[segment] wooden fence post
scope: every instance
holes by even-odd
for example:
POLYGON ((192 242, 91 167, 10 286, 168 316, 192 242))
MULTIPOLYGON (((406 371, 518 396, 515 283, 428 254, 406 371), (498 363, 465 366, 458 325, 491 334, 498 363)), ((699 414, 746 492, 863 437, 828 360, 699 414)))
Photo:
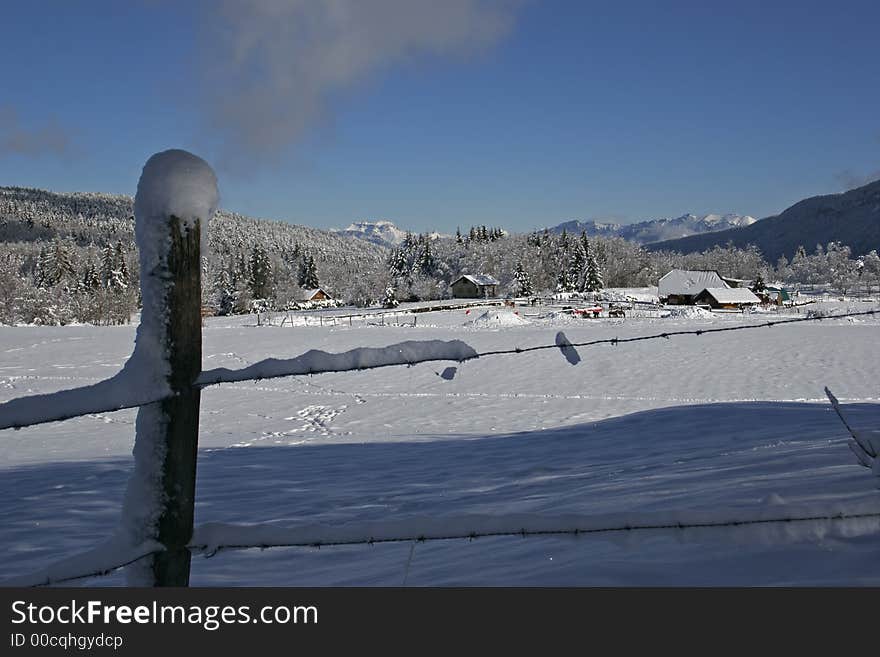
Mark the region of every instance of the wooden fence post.
POLYGON ((200 310, 201 287, 200 244, 201 221, 196 220, 191 227, 184 227, 177 217, 172 216, 168 219, 171 238, 168 266, 172 279, 168 297, 168 328, 167 335, 171 369, 170 386, 175 396, 160 403, 168 421, 165 427, 165 457, 162 470, 163 474, 164 507, 158 522, 158 540, 167 550, 155 555, 152 567, 156 586, 189 586, 191 554, 187 546, 192 537, 193 528, 200 399, 200 390, 192 387, 202 368, 202 347, 200 310))
POLYGON ((137 417, 133 472, 123 504, 123 520, 134 546, 146 541, 159 543, 165 548, 132 565, 128 582, 134 585, 181 586, 189 585, 191 555, 188 547, 193 533, 200 396, 200 390, 192 387, 202 368, 201 307, 201 242, 216 207, 218 197, 216 175, 204 160, 182 150, 170 150, 152 156, 144 167, 135 200, 135 230, 139 252, 143 306, 134 351, 126 366, 132 376, 145 381, 147 386, 163 384, 169 394, 164 400, 140 406, 137 417))

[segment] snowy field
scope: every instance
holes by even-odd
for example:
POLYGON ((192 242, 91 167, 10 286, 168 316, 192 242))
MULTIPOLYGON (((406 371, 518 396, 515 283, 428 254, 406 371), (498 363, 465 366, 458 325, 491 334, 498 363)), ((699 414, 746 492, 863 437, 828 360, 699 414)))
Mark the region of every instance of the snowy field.
MULTIPOLYGON (((395 519, 417 530, 419 518, 441 523, 465 515, 577 516, 594 518, 594 526, 880 512, 879 480, 857 464, 847 445, 847 434, 823 394, 826 385, 838 396, 854 426, 880 429, 878 362, 880 319, 839 320, 580 349, 581 362, 573 366, 556 350, 483 358, 462 364, 451 381, 438 376, 451 362, 230 384, 205 389, 202 400, 196 522, 347 526, 395 519)), ((193 559, 192 585, 588 585, 879 585, 880 521, 870 518, 698 529, 664 529, 556 537, 503 537, 365 546, 228 551, 193 559)), ((114 531, 131 465, 135 410, 128 410, 0 433, 0 579, 18 576, 93 545, 114 531)), ((561 329, 572 342, 767 321, 790 315, 695 314, 668 318, 580 319, 544 307, 420 313, 417 326, 337 325, 256 326, 255 317, 209 318, 204 329, 204 368, 241 368, 268 356, 292 357, 314 348, 338 353, 359 346, 383 346, 406 340, 461 339, 479 351, 550 344, 561 329)), ((94 383, 117 372, 132 351, 134 327, 0 327, 0 400, 94 383)), ((871 303, 823 303, 825 311, 868 310, 871 303)), ((90 585, 125 584, 123 571, 84 582, 90 585)))

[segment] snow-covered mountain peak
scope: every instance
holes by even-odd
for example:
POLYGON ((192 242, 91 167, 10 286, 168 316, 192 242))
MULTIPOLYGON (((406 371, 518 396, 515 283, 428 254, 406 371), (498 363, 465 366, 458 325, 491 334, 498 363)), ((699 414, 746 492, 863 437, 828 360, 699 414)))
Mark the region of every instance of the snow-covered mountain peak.
POLYGON ((379 220, 375 221, 357 221, 353 222, 345 229, 338 232, 344 235, 361 239, 374 243, 387 246, 392 246, 400 244, 404 239, 407 234, 407 231, 400 229, 391 220, 379 220))
POLYGON ((570 233, 578 233, 583 230, 590 236, 619 237, 642 243, 648 243, 681 237, 747 226, 755 223, 756 219, 748 215, 728 214, 708 214, 700 216, 690 213, 675 217, 669 217, 654 219, 628 224, 622 224, 592 221, 568 221, 551 228, 555 232, 560 232, 564 229, 570 233))

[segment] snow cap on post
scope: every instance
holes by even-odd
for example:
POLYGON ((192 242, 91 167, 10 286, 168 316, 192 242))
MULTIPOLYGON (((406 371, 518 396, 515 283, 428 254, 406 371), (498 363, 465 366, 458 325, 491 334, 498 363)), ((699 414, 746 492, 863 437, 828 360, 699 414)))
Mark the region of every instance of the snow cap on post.
POLYGON ((136 241, 139 251, 142 304, 141 322, 137 331, 135 352, 124 368, 135 373, 158 390, 165 389, 170 370, 168 363, 168 304, 170 287, 173 283, 169 269, 168 257, 171 247, 171 217, 177 218, 180 231, 185 233, 199 223, 201 253, 206 253, 208 222, 217 208, 219 198, 216 174, 204 160, 186 151, 174 149, 155 154, 146 163, 139 181, 134 205, 136 241))
MULTIPOLYGON (((196 219, 201 219, 202 252, 206 250, 208 221, 216 211, 219 199, 216 175, 211 167, 203 159, 184 150, 172 149, 153 155, 146 163, 139 181, 134 206, 136 220, 135 233, 143 265, 145 248, 148 254, 159 246, 166 235, 168 216, 176 216, 181 222, 181 228, 191 226, 196 219)), ((156 262, 154 256, 147 262, 156 262)))

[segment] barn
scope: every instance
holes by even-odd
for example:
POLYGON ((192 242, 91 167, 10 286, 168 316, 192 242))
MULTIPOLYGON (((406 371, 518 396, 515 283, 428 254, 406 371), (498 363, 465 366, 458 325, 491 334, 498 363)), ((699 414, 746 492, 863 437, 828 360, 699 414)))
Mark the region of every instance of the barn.
POLYGON ((480 298, 493 297, 497 296, 497 287, 500 282, 491 276, 482 274, 474 275, 462 275, 460 278, 453 282, 451 286, 453 297, 460 298, 480 298))
POLYGON ((658 295, 661 302, 673 305, 693 305, 696 296, 706 288, 727 288, 729 287, 716 270, 689 270, 673 269, 658 280, 658 295))
POLYGON ((754 281, 749 279, 741 279, 724 276, 722 276, 722 280, 731 288, 747 288, 751 289, 753 287, 754 281))
POLYGON ((748 307, 753 307, 760 303, 760 299, 748 288, 706 288, 696 295, 694 303, 707 304, 714 309, 737 310, 741 310, 748 307))
POLYGON ((297 296, 297 300, 300 302, 328 302, 333 300, 331 296, 321 288, 316 288, 314 289, 303 289, 297 296))

